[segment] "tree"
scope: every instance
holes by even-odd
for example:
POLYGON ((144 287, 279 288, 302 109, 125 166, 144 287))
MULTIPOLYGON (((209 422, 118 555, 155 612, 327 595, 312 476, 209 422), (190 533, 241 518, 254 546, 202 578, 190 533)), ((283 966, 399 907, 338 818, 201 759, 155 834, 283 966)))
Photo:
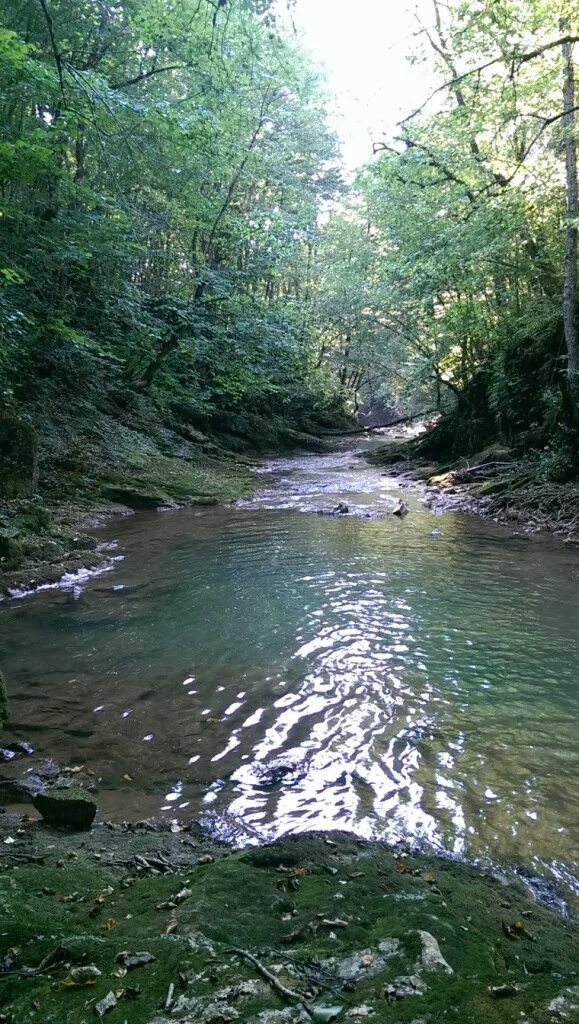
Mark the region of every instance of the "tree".
POLYGON ((418 25, 422 60, 430 60, 441 81, 422 105, 400 122, 396 137, 376 142, 377 159, 359 179, 373 228, 383 236, 382 272, 401 321, 416 328, 420 338, 408 340, 409 374, 425 381, 434 374, 436 385, 468 405, 469 395, 479 401, 484 372, 485 400, 499 427, 512 432, 533 426, 548 430, 577 414, 576 267, 576 140, 573 47, 577 39, 577 4, 564 5, 568 22, 561 28, 558 10, 540 0, 497 5, 491 1, 433 3, 431 21, 418 25), (533 359, 545 368, 538 400, 522 409, 520 381, 533 359), (565 343, 566 361, 560 361, 559 331, 565 343))

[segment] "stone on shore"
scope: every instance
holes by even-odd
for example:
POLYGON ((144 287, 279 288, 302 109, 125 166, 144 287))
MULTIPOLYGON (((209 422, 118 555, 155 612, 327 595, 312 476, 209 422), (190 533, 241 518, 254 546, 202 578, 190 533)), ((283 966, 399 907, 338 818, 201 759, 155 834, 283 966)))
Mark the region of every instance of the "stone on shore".
POLYGON ((55 788, 39 794, 33 799, 33 804, 47 822, 52 825, 74 829, 82 829, 89 828, 93 821, 96 814, 97 805, 93 796, 85 790, 77 787, 55 788))

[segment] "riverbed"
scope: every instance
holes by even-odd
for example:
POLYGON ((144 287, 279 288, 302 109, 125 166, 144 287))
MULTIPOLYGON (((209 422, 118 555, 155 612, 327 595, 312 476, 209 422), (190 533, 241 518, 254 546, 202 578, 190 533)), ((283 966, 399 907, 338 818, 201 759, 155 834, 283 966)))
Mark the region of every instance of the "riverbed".
POLYGON ((461 856, 490 858, 548 873, 579 894, 579 694, 579 552, 548 538, 530 538, 457 512, 435 515, 424 505, 419 488, 368 465, 350 444, 331 454, 271 460, 261 468, 255 498, 226 507, 143 513, 104 524, 98 534, 121 557, 107 574, 4 603, 1 662, 11 688, 12 734, 30 741, 39 755, 89 767, 99 781, 99 813, 112 820, 195 816, 225 831, 240 819, 246 836, 269 839, 303 830, 341 828, 369 838, 408 839, 461 856), (411 510, 404 519, 390 515, 400 497, 411 510), (325 515, 340 502, 348 504, 348 515, 325 515))

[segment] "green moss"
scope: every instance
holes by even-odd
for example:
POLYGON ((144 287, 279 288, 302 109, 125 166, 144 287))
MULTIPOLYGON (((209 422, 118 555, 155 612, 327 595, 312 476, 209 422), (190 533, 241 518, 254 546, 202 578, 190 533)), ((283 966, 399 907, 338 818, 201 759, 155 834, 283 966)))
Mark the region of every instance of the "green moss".
POLYGON ((193 461, 141 451, 133 451, 127 456, 126 467, 114 473, 108 473, 106 479, 95 484, 103 496, 135 508, 155 507, 172 502, 185 503, 207 503, 233 499, 249 493, 254 485, 254 478, 247 465, 237 463, 232 459, 218 459, 200 455, 193 461))
MULTIPOLYGON (((80 843, 74 860, 54 849, 47 846, 46 865, 24 864, 5 873, 0 880, 0 909, 3 921, 0 956, 17 946, 16 965, 36 966, 49 951, 63 944, 71 959, 95 964, 103 974, 90 989, 64 988, 65 969, 31 977, 9 976, 1 981, 8 1021, 79 1024, 93 1013, 85 1004, 127 984, 141 986, 142 994, 133 1004, 123 998, 118 1019, 147 1024, 162 1010, 170 982, 179 986, 179 976, 193 979, 184 990, 186 997, 209 1002, 219 989, 246 979, 260 979, 253 966, 233 955, 232 946, 252 950, 266 966, 286 965, 279 978, 293 988, 308 987, 286 968, 312 971, 320 960, 345 958, 366 949, 378 957, 378 943, 387 938, 400 940, 399 952, 373 977, 363 973, 350 988, 332 982, 331 1001, 347 1007, 370 1003, 382 1024, 398 1024, 420 1017, 443 1020, 448 1012, 465 1024, 513 1024, 526 1015, 539 1022, 549 1002, 564 986, 578 983, 579 928, 537 904, 520 884, 506 887, 480 870, 424 856, 401 857, 385 847, 338 835, 288 839, 262 852, 232 855, 205 865, 194 864, 178 876, 138 878, 125 887, 120 874, 93 861, 91 865, 80 843), (383 995, 386 983, 419 970, 428 989, 425 994, 390 1005, 383 995), (420 929, 435 936, 454 973, 422 972, 420 929), (157 959, 120 980, 113 976, 116 953, 123 950, 149 950, 157 959), (500 1000, 490 997, 488 987, 509 981, 520 989, 516 997, 500 1000), (156 908, 185 886, 191 894, 173 910, 156 908), (509 939, 502 925, 522 920, 528 933, 509 939), (177 920, 177 930, 167 933, 169 921, 177 920), (66 901, 73 892, 84 901, 66 901), (106 893, 102 903, 94 902, 99 893, 106 893)), ((241 1006, 239 1020, 248 1021, 260 1010, 284 1005, 265 984, 241 1006)), ((121 849, 114 860, 123 861, 121 849)))

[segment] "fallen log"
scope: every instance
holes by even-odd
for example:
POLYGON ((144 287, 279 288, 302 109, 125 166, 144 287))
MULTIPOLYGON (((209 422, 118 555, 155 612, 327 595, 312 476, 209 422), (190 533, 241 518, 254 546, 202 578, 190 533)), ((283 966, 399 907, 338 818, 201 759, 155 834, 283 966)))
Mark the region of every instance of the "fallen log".
POLYGON ((335 436, 333 437, 358 435, 377 430, 386 429, 426 417, 434 414, 438 411, 432 409, 397 419, 388 423, 380 424, 372 426, 357 428, 353 430, 341 431, 318 431, 318 436, 335 436))

